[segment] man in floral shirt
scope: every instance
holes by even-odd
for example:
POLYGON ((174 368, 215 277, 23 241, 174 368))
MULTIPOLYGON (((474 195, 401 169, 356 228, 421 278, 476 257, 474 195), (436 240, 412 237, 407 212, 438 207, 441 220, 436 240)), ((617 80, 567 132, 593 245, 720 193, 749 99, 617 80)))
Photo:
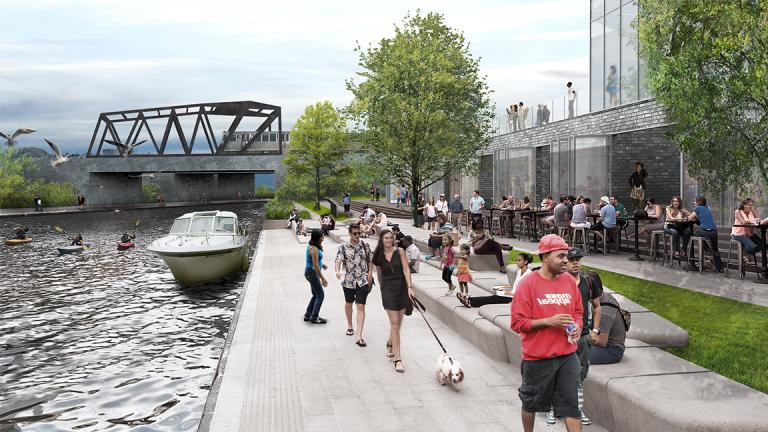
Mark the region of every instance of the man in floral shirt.
POLYGON ((360 240, 361 230, 359 223, 349 225, 350 241, 342 244, 338 250, 335 261, 336 278, 341 280, 345 298, 345 311, 348 324, 346 334, 350 336, 354 335, 354 330, 352 324, 352 304, 357 303, 357 325, 358 331, 356 344, 361 347, 365 347, 366 343, 362 336, 365 317, 365 306, 367 297, 371 290, 372 284, 372 269, 371 260, 372 254, 368 245, 360 240))

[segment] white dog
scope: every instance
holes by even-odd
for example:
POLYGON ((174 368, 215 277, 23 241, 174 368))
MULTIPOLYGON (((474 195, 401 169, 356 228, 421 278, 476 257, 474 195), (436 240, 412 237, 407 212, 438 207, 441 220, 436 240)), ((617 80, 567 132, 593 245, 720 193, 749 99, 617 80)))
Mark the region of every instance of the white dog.
POLYGON ((459 361, 448 354, 442 354, 438 361, 436 375, 438 381, 442 386, 449 382, 456 384, 461 383, 464 378, 464 372, 459 361))

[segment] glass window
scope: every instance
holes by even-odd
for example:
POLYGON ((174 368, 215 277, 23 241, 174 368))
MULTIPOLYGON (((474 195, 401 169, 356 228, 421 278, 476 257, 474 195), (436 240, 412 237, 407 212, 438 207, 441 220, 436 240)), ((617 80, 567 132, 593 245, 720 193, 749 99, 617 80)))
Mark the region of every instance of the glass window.
POLYGON ((533 190, 533 179, 535 175, 535 149, 526 148, 520 149, 510 149, 508 154, 507 165, 508 179, 507 194, 512 196, 519 201, 526 195, 530 196, 534 195, 533 190))
POLYGON ((572 174, 570 144, 569 139, 560 139, 552 143, 551 150, 551 193, 553 197, 564 194, 571 194, 571 178, 572 174))
POLYGON ((647 68, 645 62, 641 57, 639 60, 639 95, 640 99, 645 99, 651 97, 650 92, 648 85, 647 78, 647 68))
POLYGON ((617 0, 605 0, 605 13, 607 14, 619 8, 619 6, 622 2, 623 1, 617 0))
POLYGON ((190 219, 186 218, 184 219, 179 219, 175 220, 170 230, 170 234, 185 234, 189 226, 190 219))
POLYGON ((593 21, 604 16, 604 0, 591 0, 591 20, 593 21))
POLYGON ((571 193, 575 195, 577 194, 592 198, 592 203, 597 203, 600 197, 606 194, 609 190, 608 149, 608 137, 599 136, 597 137, 574 137, 574 166, 574 189, 571 193))
POLYGON ((605 82, 604 86, 605 92, 605 107, 610 108, 618 105, 620 100, 620 68, 620 14, 618 9, 606 15, 605 24, 605 62, 604 66, 605 76, 605 82))
POLYGON ((635 25, 635 20, 637 16, 637 5, 630 3, 622 6, 621 13, 621 103, 629 103, 638 100, 638 87, 639 83, 638 68, 638 38, 635 25))
POLYGON ((604 37, 603 32, 604 30, 603 19, 601 18, 591 23, 591 48, 590 71, 590 111, 597 111, 604 108, 604 101, 603 97, 604 81, 603 75, 604 65, 604 37))
POLYGON ((199 216, 192 218, 189 234, 203 234, 211 232, 214 216, 199 216))
POLYGON ((275 133, 271 133, 269 138, 271 142, 277 141, 277 135, 275 133))
POLYGON ((226 232, 230 233, 234 232, 235 228, 235 223, 233 217, 217 217, 215 223, 214 231, 219 232, 226 232))

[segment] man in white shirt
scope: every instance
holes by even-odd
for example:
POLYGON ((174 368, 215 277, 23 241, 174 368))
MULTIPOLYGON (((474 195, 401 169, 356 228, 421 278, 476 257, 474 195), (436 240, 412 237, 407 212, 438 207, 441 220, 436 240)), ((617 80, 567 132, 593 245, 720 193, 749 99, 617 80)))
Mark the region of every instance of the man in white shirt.
POLYGON ((402 242, 405 247, 405 251, 409 262, 409 268, 412 273, 418 273, 419 268, 420 252, 417 246, 413 244, 413 240, 411 236, 405 236, 402 242))
POLYGON ((568 109, 568 119, 574 117, 574 106, 576 98, 576 93, 572 86, 572 82, 568 82, 566 85, 567 89, 568 109))
POLYGON ((450 220, 449 208, 449 204, 446 200, 445 195, 441 193, 438 201, 435 205, 436 211, 445 215, 449 218, 447 219, 450 220))
POLYGON ((484 199, 480 195, 480 191, 475 189, 469 203, 470 210, 472 222, 476 219, 482 219, 482 211, 484 207, 485 203, 484 199))
POLYGON ((368 219, 375 218, 376 214, 374 210, 370 208, 366 205, 365 207, 364 205, 364 212, 363 214, 366 219, 368 219))

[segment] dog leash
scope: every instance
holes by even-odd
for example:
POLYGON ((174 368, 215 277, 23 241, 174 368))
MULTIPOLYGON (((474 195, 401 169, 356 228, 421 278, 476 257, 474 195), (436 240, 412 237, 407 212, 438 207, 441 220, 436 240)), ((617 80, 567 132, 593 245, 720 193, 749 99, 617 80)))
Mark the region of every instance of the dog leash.
POLYGON ((447 352, 437 335, 424 314, 426 310, 425 306, 415 297, 411 297, 414 308, 418 310, 425 321, 428 327, 437 341, 444 353, 447 354, 447 352))

